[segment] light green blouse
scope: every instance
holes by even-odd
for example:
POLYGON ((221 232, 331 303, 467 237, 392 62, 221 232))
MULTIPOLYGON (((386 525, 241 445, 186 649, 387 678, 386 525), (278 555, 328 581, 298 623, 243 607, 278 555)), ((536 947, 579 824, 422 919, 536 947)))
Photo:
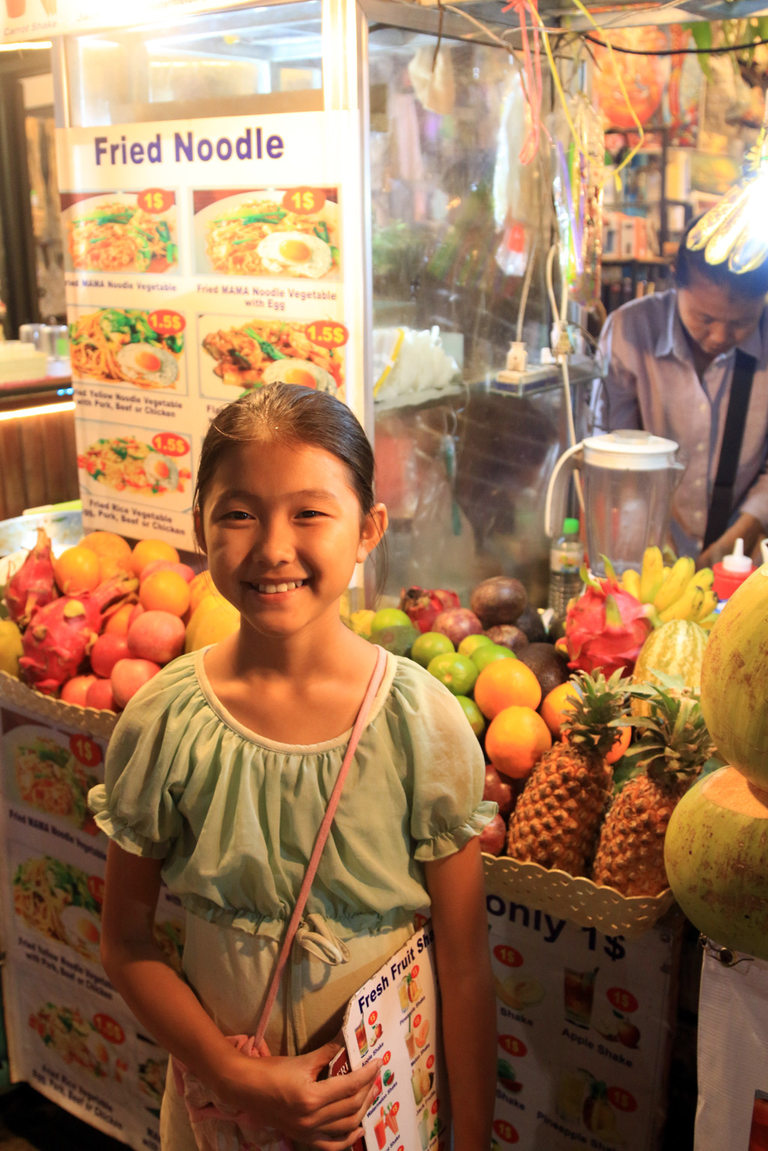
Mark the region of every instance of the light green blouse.
MULTIPOLYGON (((99 826, 126 851, 164 860, 163 879, 187 909, 208 920, 277 938, 293 906, 311 849, 343 757, 349 733, 318 745, 292 746, 261 738, 240 724, 212 694, 200 651, 177 658, 145 685, 124 710, 109 741, 104 784, 92 789, 88 799, 99 826)), ((350 769, 306 910, 333 923, 341 938, 380 931, 407 920, 429 905, 422 863, 454 853, 480 832, 496 811, 496 805, 482 800, 485 767, 481 748, 454 696, 414 661, 389 655, 385 676, 350 769)))

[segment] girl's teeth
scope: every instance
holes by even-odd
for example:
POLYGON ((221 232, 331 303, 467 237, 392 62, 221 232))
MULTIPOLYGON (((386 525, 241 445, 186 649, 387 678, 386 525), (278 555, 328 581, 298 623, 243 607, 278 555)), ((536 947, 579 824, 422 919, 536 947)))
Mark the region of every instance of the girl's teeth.
POLYGON ((262 584, 258 585, 258 592, 266 594, 271 594, 293 590, 302 586, 304 581, 293 581, 291 582, 284 582, 277 584, 262 584))

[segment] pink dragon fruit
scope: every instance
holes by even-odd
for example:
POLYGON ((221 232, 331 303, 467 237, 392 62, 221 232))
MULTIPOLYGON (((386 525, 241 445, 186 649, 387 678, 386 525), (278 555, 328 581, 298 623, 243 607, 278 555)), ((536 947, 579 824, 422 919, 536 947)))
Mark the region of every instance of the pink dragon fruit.
POLYGON ((461 606, 459 597, 455 592, 443 589, 424 589, 417 586, 401 590, 399 606, 408 616, 411 621, 418 630, 423 633, 432 630, 432 626, 437 616, 445 610, 461 606))
POLYGON ((55 583, 51 547, 51 541, 43 527, 38 527, 36 544, 28 553, 20 567, 13 573, 5 589, 5 602, 10 616, 23 629, 37 608, 42 607, 58 597, 59 592, 55 583))
POLYGON ((606 677, 619 668, 624 668, 627 674, 631 673, 643 642, 652 628, 649 612, 651 607, 642 603, 628 592, 613 578, 594 579, 589 577, 583 594, 571 601, 566 614, 564 639, 570 668, 591 673, 600 667, 606 677))
POLYGON ((23 654, 19 660, 20 676, 24 682, 45 694, 55 694, 61 685, 79 672, 101 628, 103 611, 117 600, 127 598, 137 586, 137 579, 120 574, 105 580, 91 592, 73 596, 61 596, 35 611, 22 637, 23 654))

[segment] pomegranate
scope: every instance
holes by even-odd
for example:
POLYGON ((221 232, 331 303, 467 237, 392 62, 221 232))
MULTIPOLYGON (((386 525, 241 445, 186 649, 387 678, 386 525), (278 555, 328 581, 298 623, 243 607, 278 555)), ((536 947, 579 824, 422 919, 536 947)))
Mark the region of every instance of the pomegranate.
POLYGON ((121 710, 137 691, 156 674, 161 670, 160 665, 155 662, 145 659, 128 657, 118 661, 112 670, 110 680, 116 708, 121 710))
POLYGON ((186 631, 184 623, 179 617, 165 611, 152 609, 139 614, 129 627, 126 638, 127 651, 122 654, 159 663, 164 664, 180 655, 184 648, 186 631))
POLYGON ((405 612, 413 624, 422 633, 433 630, 433 622, 440 613, 451 608, 460 607, 460 599, 455 592, 444 589, 426 589, 418 587, 411 587, 401 591, 399 608, 405 612))
POLYGON ((497 856, 503 853, 506 841, 507 830, 505 820, 497 813, 483 829, 479 837, 481 850, 485 853, 497 856))
POLYGON ((462 640, 470 635, 483 633, 483 626, 478 617, 469 609, 461 607, 455 607, 442 612, 435 617, 431 630, 447 635, 457 649, 462 640))

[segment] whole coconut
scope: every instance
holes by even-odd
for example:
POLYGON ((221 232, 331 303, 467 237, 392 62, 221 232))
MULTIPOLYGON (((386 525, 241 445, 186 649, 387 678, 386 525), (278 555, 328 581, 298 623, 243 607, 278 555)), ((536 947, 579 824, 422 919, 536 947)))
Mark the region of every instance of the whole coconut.
POLYGON ((517 653, 519 659, 534 672, 542 689, 542 695, 546 696, 553 688, 567 681, 570 675, 570 671, 568 667, 568 657, 549 643, 530 643, 517 653))
POLYGON ((487 629, 485 633, 496 644, 503 646, 516 653, 529 644, 528 638, 523 630, 514 624, 500 624, 487 629))
POLYGON ((474 588, 470 596, 470 608, 477 615, 485 629, 501 624, 514 624, 528 603, 527 593, 523 584, 516 577, 496 576, 484 580, 474 588))
POLYGON ((729 765, 703 776, 685 793, 672 812, 664 841, 664 860, 670 887, 682 910, 699 931, 713 939, 715 943, 768 961, 768 794, 749 782, 740 771, 729 765))

